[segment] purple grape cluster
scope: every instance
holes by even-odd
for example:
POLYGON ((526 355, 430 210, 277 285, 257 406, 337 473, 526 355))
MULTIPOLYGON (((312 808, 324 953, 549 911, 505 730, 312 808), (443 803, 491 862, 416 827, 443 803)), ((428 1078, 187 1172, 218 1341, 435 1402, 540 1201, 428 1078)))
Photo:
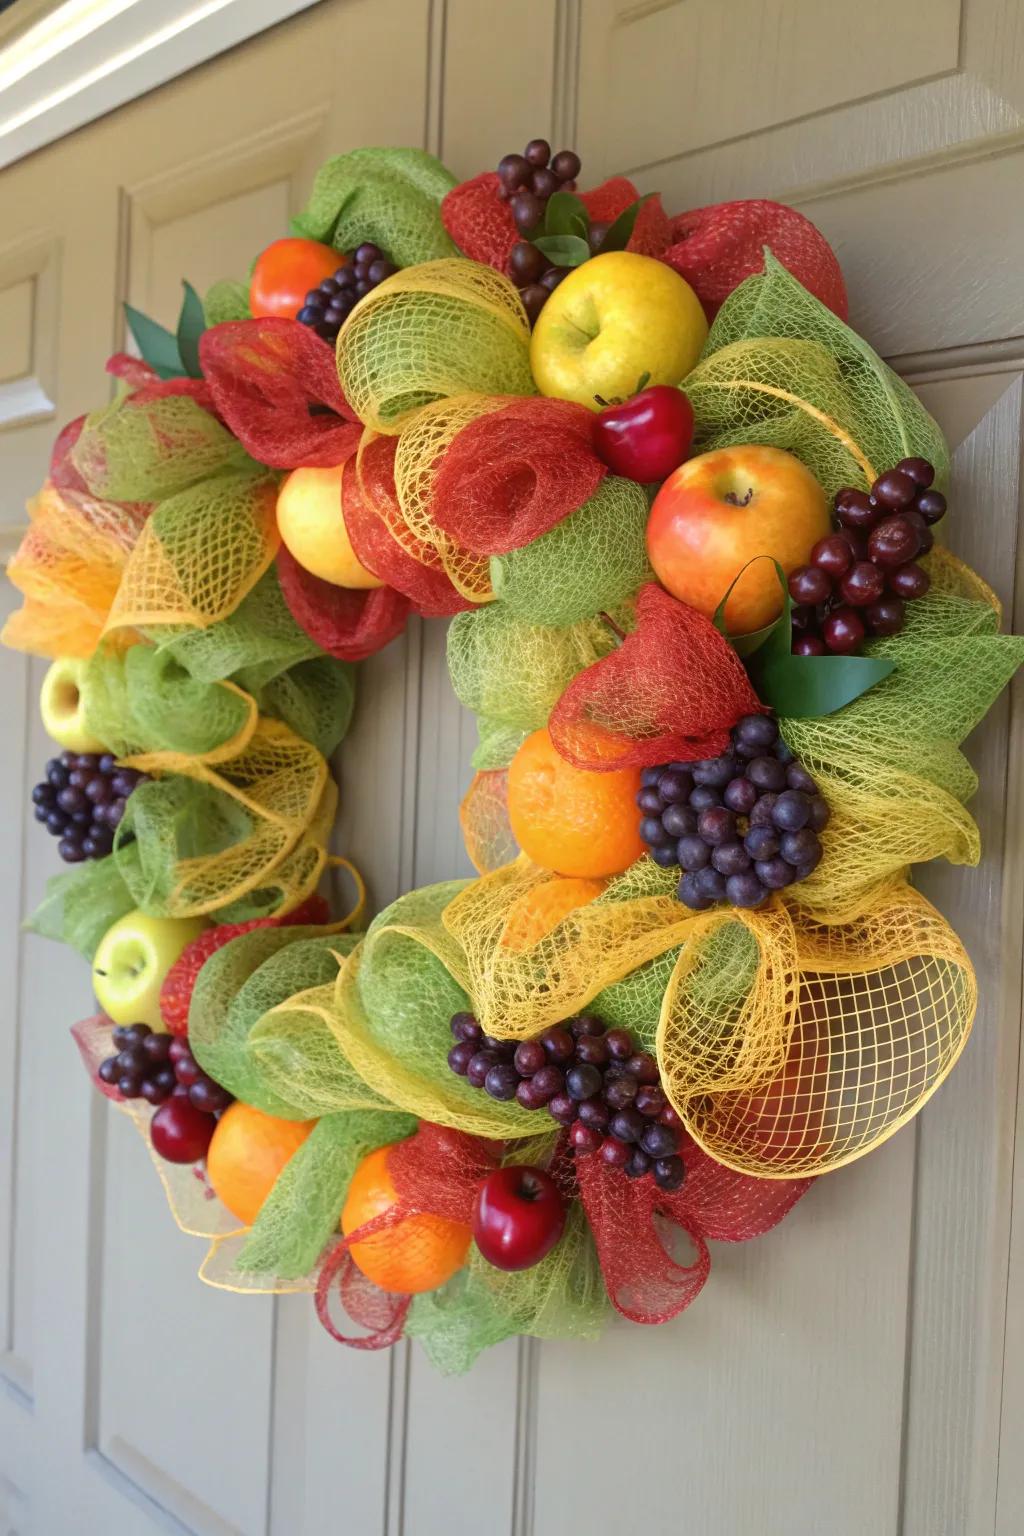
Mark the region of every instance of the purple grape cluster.
POLYGON ((117 1048, 116 1053, 101 1062, 98 1069, 100 1080, 118 1091, 126 1099, 143 1098, 154 1107, 162 1104, 180 1087, 195 1110, 213 1115, 220 1112, 232 1102, 232 1096, 202 1070, 192 1054, 187 1040, 164 1032, 155 1032, 144 1023, 114 1027, 111 1041, 117 1048))
POLYGON ((724 900, 740 908, 757 908, 774 892, 807 877, 822 859, 819 836, 831 813, 813 778, 797 760, 781 738, 776 721, 766 715, 754 714, 741 718, 731 732, 731 747, 723 756, 686 763, 674 762, 643 770, 637 803, 642 814, 639 832, 655 862, 663 868, 681 867, 678 897, 690 909, 701 912, 724 900))
POLYGON ((651 1173, 659 1188, 672 1192, 682 1185, 686 1171, 679 1151, 682 1122, 662 1089, 655 1057, 637 1048, 628 1030, 610 1029, 594 1014, 584 1013, 546 1029, 537 1038, 518 1042, 486 1036, 473 1013, 455 1013, 450 1024, 455 1041, 447 1057, 451 1070, 499 1101, 516 1101, 523 1109, 544 1109, 568 1131, 569 1144, 577 1154, 597 1153, 606 1163, 635 1178, 651 1173))
POLYGON ((359 300, 398 269, 374 243, 366 242, 358 247, 347 262, 317 287, 306 294, 305 301, 296 318, 302 323, 312 328, 318 336, 331 343, 335 342, 342 326, 359 300))
POLYGON ((128 797, 147 776, 133 769, 118 766, 113 755, 79 754, 66 751, 46 764, 46 777, 31 790, 35 818, 54 836, 60 838, 58 852, 65 862, 74 863, 104 857, 112 851, 115 832, 123 817, 128 797))

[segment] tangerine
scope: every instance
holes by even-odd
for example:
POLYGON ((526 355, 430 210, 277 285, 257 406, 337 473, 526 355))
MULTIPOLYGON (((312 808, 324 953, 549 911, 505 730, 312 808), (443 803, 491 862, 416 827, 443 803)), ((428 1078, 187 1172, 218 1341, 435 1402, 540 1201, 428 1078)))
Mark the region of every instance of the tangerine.
POLYGON ((628 768, 598 771, 576 768, 558 753, 546 727, 528 735, 511 761, 508 773, 508 809, 512 831, 522 851, 535 862, 564 876, 599 878, 620 873, 645 852, 640 836, 636 797, 640 789, 640 769, 628 768))
MULTIPOLYGON (((352 1245, 350 1251, 354 1263, 367 1278, 384 1291, 408 1295, 434 1290, 451 1278, 465 1263, 471 1239, 470 1225, 429 1213, 417 1213, 352 1245)), ((395 1205, 399 1198, 387 1166, 391 1147, 386 1145, 367 1155, 358 1166, 350 1183, 341 1218, 341 1229, 346 1236, 395 1205)))
POLYGON ((348 260, 346 255, 322 243, 303 238, 287 237, 273 242, 257 258, 251 275, 249 296, 251 313, 255 317, 281 317, 294 319, 304 305, 307 291, 317 288, 323 280, 333 276, 348 260))
POLYGON ((523 893, 509 907, 499 942, 504 947, 516 953, 524 952, 540 941, 573 911, 586 904, 602 893, 605 887, 603 880, 559 877, 523 893))
POLYGON ((310 1134, 316 1121, 298 1122, 275 1117, 237 1100, 220 1116, 207 1152, 207 1175, 216 1195, 231 1213, 247 1227, 253 1223, 282 1169, 310 1134))

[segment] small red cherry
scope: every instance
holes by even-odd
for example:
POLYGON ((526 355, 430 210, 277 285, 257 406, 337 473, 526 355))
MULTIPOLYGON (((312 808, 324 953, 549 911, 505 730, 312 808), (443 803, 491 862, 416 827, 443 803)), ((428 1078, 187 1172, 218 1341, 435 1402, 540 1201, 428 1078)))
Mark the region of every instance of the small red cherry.
POLYGON ((689 453, 694 431, 694 413, 688 398, 680 389, 666 385, 655 385, 642 390, 624 402, 606 406, 595 418, 593 433, 594 448, 600 458, 617 475, 645 484, 662 482, 683 462, 689 453))

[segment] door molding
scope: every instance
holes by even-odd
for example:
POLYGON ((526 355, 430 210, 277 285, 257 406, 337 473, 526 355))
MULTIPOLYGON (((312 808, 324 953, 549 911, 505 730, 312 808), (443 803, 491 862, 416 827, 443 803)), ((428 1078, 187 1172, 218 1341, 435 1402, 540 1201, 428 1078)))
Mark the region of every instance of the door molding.
POLYGON ((29 10, 30 24, 6 39, 0 34, 0 169, 312 6, 321 0, 163 0, 156 10, 144 0, 63 0, 58 4, 29 10))

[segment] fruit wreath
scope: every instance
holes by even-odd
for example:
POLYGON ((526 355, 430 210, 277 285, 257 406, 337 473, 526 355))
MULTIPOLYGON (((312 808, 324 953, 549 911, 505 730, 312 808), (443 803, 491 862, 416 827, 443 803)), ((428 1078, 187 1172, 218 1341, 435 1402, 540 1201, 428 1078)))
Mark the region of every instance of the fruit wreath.
POLYGON ((950 456, 935 421, 846 320, 846 291, 835 253, 802 214, 770 201, 734 202, 672 216, 622 177, 579 192, 580 158, 537 140, 465 183, 418 149, 360 149, 326 163, 290 233, 256 256, 249 279, 186 292, 176 332, 128 310, 139 356, 115 355, 116 398, 62 430, 9 575, 24 596, 3 640, 52 659, 40 699, 44 723, 60 748, 32 796, 70 869, 53 880, 31 926, 88 957, 101 1012, 72 1030, 95 1085, 143 1131, 182 1229, 213 1239, 201 1275, 234 1290, 310 1292, 330 1333, 364 1349, 415 1335, 441 1370, 465 1370, 483 1347, 511 1335, 595 1337, 614 1309, 635 1323, 663 1323, 694 1301, 710 1273, 709 1241, 747 1241, 777 1224, 819 1176, 873 1150, 917 1112, 958 1060, 976 1011, 976 977, 956 933, 909 880, 915 862, 978 862, 974 772, 958 748, 1024 659, 987 584, 941 544, 950 456), (451 685, 480 727, 461 823, 477 875, 405 893, 357 934, 363 903, 339 918, 322 895, 338 795, 328 764, 352 717, 356 664, 392 641, 413 614, 447 620, 451 685))

